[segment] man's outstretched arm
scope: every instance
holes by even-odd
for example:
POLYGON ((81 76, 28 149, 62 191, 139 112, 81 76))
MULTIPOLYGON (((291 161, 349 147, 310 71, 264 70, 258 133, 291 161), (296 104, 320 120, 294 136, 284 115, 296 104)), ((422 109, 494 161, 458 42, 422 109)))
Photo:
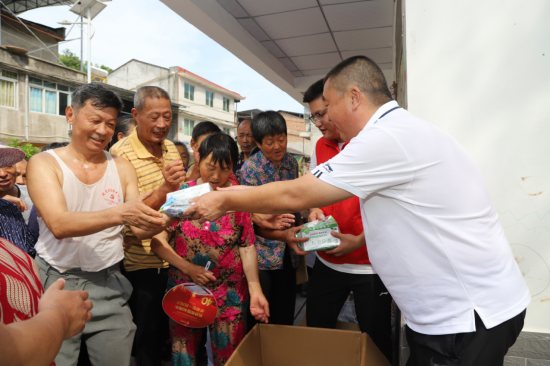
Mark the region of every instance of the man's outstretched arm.
POLYGON ((280 214, 288 212, 298 212, 311 207, 325 207, 352 197, 353 194, 324 182, 310 173, 296 180, 270 183, 257 187, 247 187, 237 186, 222 192, 213 192, 203 195, 191 201, 195 203, 185 214, 193 214, 193 219, 199 219, 205 221, 214 221, 229 211, 280 214))
MULTIPOLYGON (((148 229, 156 229, 165 225, 161 214, 147 206, 142 202, 152 194, 150 193, 144 194, 128 202, 108 209, 92 212, 76 212, 68 210, 61 183, 56 173, 56 162, 54 157, 48 154, 39 154, 32 157, 27 168, 27 184, 30 196, 39 213, 54 236, 59 239, 89 235, 121 224, 138 225, 148 229)), ((126 164, 132 165, 128 161, 126 164)))

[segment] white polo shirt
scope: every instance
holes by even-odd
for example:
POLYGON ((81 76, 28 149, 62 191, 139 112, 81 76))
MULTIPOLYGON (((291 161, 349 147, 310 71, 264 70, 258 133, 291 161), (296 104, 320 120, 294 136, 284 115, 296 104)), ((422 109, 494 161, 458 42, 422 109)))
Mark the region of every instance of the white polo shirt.
POLYGON ((360 197, 362 218, 371 263, 400 308, 410 328, 424 334, 448 334, 475 331, 474 311, 478 313, 487 329, 492 328, 517 315, 529 305, 531 297, 499 221, 481 172, 463 147, 440 129, 402 109, 393 101, 381 106, 360 133, 336 157, 317 167, 312 174, 324 181, 360 197))

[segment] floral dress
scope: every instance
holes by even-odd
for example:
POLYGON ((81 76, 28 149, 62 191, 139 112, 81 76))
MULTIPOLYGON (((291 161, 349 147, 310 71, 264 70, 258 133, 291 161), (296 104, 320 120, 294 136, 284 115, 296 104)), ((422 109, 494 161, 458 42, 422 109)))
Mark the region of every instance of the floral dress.
MULTIPOLYGON (((255 239, 250 213, 237 212, 226 215, 214 222, 205 222, 204 224, 186 219, 174 223, 171 228, 175 234, 175 251, 183 258, 193 264, 203 267, 210 261, 210 270, 216 278, 216 282, 211 282, 204 286, 212 291, 217 300, 218 312, 215 321, 209 326, 215 363, 216 366, 224 365, 246 334, 246 310, 249 304, 248 284, 246 280, 238 247, 254 246, 255 239)), ((196 351, 202 335, 203 329, 199 328, 188 328, 170 320, 170 330, 172 342, 173 366, 185 366, 196 365, 196 351)), ((172 266, 169 273, 168 289, 182 283, 193 282, 191 278, 172 266)), ((195 180, 182 185, 180 189, 197 185, 195 180)))

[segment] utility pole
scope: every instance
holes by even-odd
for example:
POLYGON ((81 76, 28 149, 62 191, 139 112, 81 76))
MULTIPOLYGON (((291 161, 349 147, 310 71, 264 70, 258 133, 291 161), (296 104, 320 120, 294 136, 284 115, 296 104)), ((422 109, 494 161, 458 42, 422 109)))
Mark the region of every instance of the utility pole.
POLYGON ((83 51, 84 43, 83 38, 84 34, 83 27, 83 18, 81 15, 80 19, 81 37, 81 55, 80 60, 81 64, 80 71, 83 72, 84 68, 83 51))
POLYGON ((88 64, 87 69, 88 79, 88 83, 91 83, 91 55, 91 35, 92 37, 91 30, 91 6, 87 8, 88 32, 88 38, 89 36, 88 45, 88 64))

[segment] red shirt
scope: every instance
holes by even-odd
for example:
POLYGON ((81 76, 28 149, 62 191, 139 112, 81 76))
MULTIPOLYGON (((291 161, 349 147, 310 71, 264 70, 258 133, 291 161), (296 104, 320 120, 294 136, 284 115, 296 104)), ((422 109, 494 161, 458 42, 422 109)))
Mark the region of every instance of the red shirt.
MULTIPOLYGON (((363 231, 363 226, 361 216, 359 197, 354 197, 327 207, 321 208, 325 216, 332 215, 338 224, 341 233, 345 234, 360 235, 363 231)), ((366 245, 345 255, 338 257, 328 254, 323 251, 318 251, 317 254, 326 261, 336 264, 370 264, 366 245)), ((340 151, 336 140, 329 140, 322 138, 317 141, 315 152, 318 165, 324 163, 337 155, 340 151)), ((344 148, 348 143, 347 141, 342 148, 344 148)))
MULTIPOLYGON (((0 237, 0 319, 5 324, 26 320, 31 318, 38 313, 38 302, 44 291, 41 281, 37 265, 29 255, 6 239, 0 237)), ((49 366, 56 366, 54 362, 49 366)))

